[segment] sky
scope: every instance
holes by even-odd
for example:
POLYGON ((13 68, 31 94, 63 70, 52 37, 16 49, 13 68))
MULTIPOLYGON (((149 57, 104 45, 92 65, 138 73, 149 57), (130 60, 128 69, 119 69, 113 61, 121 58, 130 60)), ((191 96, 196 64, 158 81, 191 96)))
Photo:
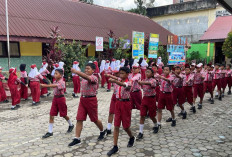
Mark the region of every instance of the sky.
MULTIPOLYGON (((107 7, 117 8, 121 9, 122 7, 124 10, 128 10, 132 8, 136 8, 136 5, 134 4, 134 0, 94 0, 94 4, 95 4, 107 7)), ((174 1, 172 0, 155 0, 155 6, 159 6, 171 4, 174 1)))

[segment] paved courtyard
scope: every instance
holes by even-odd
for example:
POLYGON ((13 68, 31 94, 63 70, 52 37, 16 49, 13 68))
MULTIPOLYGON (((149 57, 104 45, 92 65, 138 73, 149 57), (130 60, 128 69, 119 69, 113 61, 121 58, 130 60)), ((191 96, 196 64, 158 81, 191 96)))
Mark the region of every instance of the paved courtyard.
MULTIPOLYGON (((176 156, 180 157, 187 156, 209 156, 213 157, 224 156, 232 156, 232 96, 226 96, 221 102, 215 99, 215 104, 210 104, 206 101, 210 96, 207 94, 205 98, 203 109, 198 111, 195 115, 189 112, 190 105, 185 105, 188 115, 186 120, 177 117, 177 127, 171 127, 170 124, 165 122, 169 115, 165 110, 162 123, 162 128, 158 134, 153 134, 151 129, 153 126, 151 120, 146 120, 144 131, 144 140, 135 143, 135 147, 127 148, 128 137, 125 132, 121 130, 119 138, 119 152, 115 156, 126 156, 130 157, 137 156, 148 156, 163 157, 176 156)), ((82 136, 82 145, 69 148, 68 145, 74 136, 74 132, 70 134, 66 134, 68 127, 68 123, 63 119, 58 116, 55 120, 53 137, 43 140, 40 137, 47 132, 50 107, 52 96, 41 100, 43 101, 39 106, 31 107, 31 99, 27 102, 22 102, 20 110, 14 111, 9 110, 11 104, 0 104, 0 156, 20 157, 45 156, 63 157, 80 156, 106 156, 106 153, 112 148, 113 142, 113 135, 108 136, 104 141, 96 142, 99 132, 95 125, 88 120, 84 124, 82 136)), ((112 92, 108 93, 101 88, 98 95, 99 107, 99 119, 101 119, 106 128, 108 112, 112 92)), ((79 101, 79 99, 74 99, 67 95, 68 114, 74 124, 79 101)), ((133 111, 132 124, 132 131, 137 135, 139 127, 139 111, 133 111)), ((180 110, 176 106, 176 115, 180 110)), ((71 88, 68 95, 71 95, 71 88)))

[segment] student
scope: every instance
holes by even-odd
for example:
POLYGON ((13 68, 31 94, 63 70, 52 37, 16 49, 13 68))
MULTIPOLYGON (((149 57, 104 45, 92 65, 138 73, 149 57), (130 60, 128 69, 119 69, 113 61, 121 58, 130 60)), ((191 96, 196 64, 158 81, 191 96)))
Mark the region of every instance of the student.
MULTIPOLYGON (((100 71, 98 66, 98 62, 96 61, 92 62, 95 64, 96 68, 94 72, 94 74, 98 79, 100 82, 101 78, 100 71)), ((98 86, 99 89, 99 83, 97 84, 98 86)))
POLYGON ((152 68, 154 72, 154 78, 155 78, 157 83, 156 88, 156 100, 158 103, 160 91, 160 80, 158 72, 157 73, 158 68, 156 64, 154 63, 152 63, 152 68))
POLYGON ((173 77, 170 74, 170 68, 167 66, 165 66, 163 72, 163 76, 160 75, 159 78, 161 79, 160 92, 158 104, 158 127, 161 128, 162 110, 166 108, 171 114, 171 118, 167 118, 169 119, 165 121, 167 122, 172 122, 171 126, 173 127, 176 126, 176 123, 174 110, 174 106, 172 98, 172 93, 173 89, 172 85, 173 81, 173 77))
POLYGON ((9 74, 8 85, 10 90, 12 102, 11 110, 18 110, 16 109, 20 108, 20 93, 18 89, 18 87, 19 83, 20 83, 25 86, 25 85, 18 77, 17 79, 16 68, 10 68, 9 70, 9 74))
POLYGON ((133 109, 135 109, 140 110, 140 109, 142 98, 141 86, 139 85, 138 81, 141 81, 141 74, 138 72, 140 72, 140 68, 139 65, 135 59, 135 61, 132 67, 132 73, 128 75, 130 76, 128 77, 131 82, 132 82, 131 92, 130 96, 131 94, 131 104, 133 109))
POLYGON ((147 59, 145 58, 141 58, 141 60, 142 60, 140 64, 141 68, 141 80, 147 79, 146 78, 146 70, 148 66, 147 59))
POLYGON ((161 61, 158 65, 158 70, 157 71, 160 76, 163 72, 163 69, 162 69, 164 65, 161 61))
POLYGON ((64 67, 65 63, 63 62, 59 62, 59 67, 58 68, 63 70, 64 72, 63 76, 63 80, 65 83, 65 89, 64 90, 65 94, 67 94, 66 91, 66 80, 64 75, 65 75, 64 67))
POLYGON ((187 117, 187 113, 184 109, 183 103, 184 105, 185 101, 183 86, 183 75, 181 73, 181 67, 179 66, 177 66, 174 68, 173 75, 172 77, 174 78, 173 83, 173 101, 174 105, 179 104, 180 109, 181 107, 181 111, 178 115, 178 116, 182 116, 182 119, 186 119, 187 117))
POLYGON ((226 67, 226 75, 225 73, 226 80, 229 90, 227 93, 229 95, 231 95, 231 91, 232 81, 231 74, 232 76, 231 64, 228 64, 226 67))
POLYGON ((132 111, 130 99, 131 82, 129 81, 128 76, 130 72, 129 68, 125 67, 121 67, 119 71, 120 75, 120 81, 114 79, 110 79, 110 82, 115 83, 119 85, 118 88, 116 95, 117 101, 115 108, 114 134, 114 146, 107 154, 109 157, 117 152, 118 152, 118 143, 119 129, 121 124, 121 122, 124 129, 127 133, 130 139, 129 140, 127 147, 132 147, 134 144, 134 142, 136 139, 133 135, 130 129, 131 121, 131 115, 132 111))
POLYGON ((217 92, 215 97, 218 97, 218 93, 219 93, 219 101, 222 101, 222 97, 221 93, 222 95, 221 90, 221 70, 219 69, 220 65, 221 64, 216 63, 218 64, 215 64, 215 68, 213 72, 214 72, 213 83, 213 91, 217 85, 217 90, 218 92, 217 92))
POLYGON ((190 71, 191 69, 191 74, 195 74, 196 70, 195 71, 196 65, 197 64, 193 63, 191 65, 190 71))
POLYGON ((227 85, 227 80, 225 76, 227 70, 225 69, 225 65, 222 64, 220 68, 221 72, 221 80, 222 94, 222 98, 224 98, 224 95, 225 89, 227 85))
MULTIPOLYGON (((72 77, 74 89, 72 96, 75 98, 79 98, 78 94, 80 93, 80 79, 79 75, 78 75, 74 73, 72 73, 72 77)), ((79 62, 75 61, 73 63, 73 69, 78 70, 76 71, 81 71, 79 67, 79 62)))
POLYGON ((25 100, 25 101, 28 100, 28 89, 27 84, 28 86, 27 72, 25 71, 26 69, 26 64, 21 64, 20 67, 20 80, 26 85, 21 85, 20 92, 20 94, 21 98, 25 100))
POLYGON ((5 77, 4 76, 2 73, 3 68, 1 66, 0 68, 0 102, 8 103, 9 101, 7 99, 6 93, 3 85, 2 80, 9 80, 5 77))
POLYGON ((57 64, 53 64, 53 69, 51 74, 52 78, 52 82, 56 81, 55 80, 54 76, 55 72, 55 70, 59 68, 59 64, 55 63, 57 64))
POLYGON ((31 90, 32 100, 33 100, 32 105, 38 105, 40 102, 40 80, 44 80, 42 81, 45 82, 47 85, 48 83, 48 81, 43 78, 43 76, 39 73, 37 68, 35 64, 31 65, 31 70, 28 76, 29 78, 29 85, 31 90))
POLYGON ((73 146, 81 143, 81 137, 80 139, 82 129, 83 127, 83 121, 86 121, 87 115, 88 115, 91 121, 92 122, 96 124, 100 131, 100 134, 98 138, 99 141, 104 139, 105 135, 105 131, 103 130, 103 126, 101 121, 98 118, 98 104, 96 94, 97 96, 97 85, 98 81, 97 77, 93 75, 94 71, 95 71, 96 67, 93 63, 88 63, 85 68, 85 73, 83 73, 72 68, 70 72, 75 73, 82 77, 83 79, 81 83, 81 95, 80 102, 78 108, 76 120, 77 120, 76 127, 76 132, 75 137, 71 143, 70 142, 69 146, 73 146))
POLYGON ((100 68, 101 82, 101 88, 106 88, 104 86, 106 81, 105 74, 105 60, 103 60, 102 59, 100 68))
POLYGON ((212 104, 214 104, 213 93, 212 80, 213 82, 213 75, 214 75, 212 70, 211 69, 212 65, 211 64, 207 64, 207 71, 205 72, 204 87, 204 94, 208 91, 210 93, 211 97, 209 100, 211 103, 212 104))
MULTIPOLYGON (((110 61, 108 60, 107 59, 106 63, 104 71, 105 71, 105 74, 110 74, 111 75, 112 74, 112 70, 110 66, 110 61)), ((111 90, 111 83, 109 82, 109 78, 108 77, 104 77, 106 78, 107 86, 107 92, 110 92, 111 90)))
MULTIPOLYGON (((43 77, 46 81, 47 78, 47 75, 51 73, 47 70, 48 64, 49 63, 43 62, 42 65, 41 70, 40 68, 39 72, 43 77)), ((44 96, 46 93, 47 98, 51 93, 49 93, 47 88, 41 88, 41 98, 42 98, 46 97, 44 96)), ((42 81, 44 80, 40 80, 40 81, 42 84, 46 83, 42 81)))
POLYGON ((156 95, 155 91, 156 85, 156 81, 154 78, 154 71, 151 69, 153 68, 147 68, 146 72, 146 79, 142 80, 144 81, 139 81, 139 84, 142 85, 143 92, 144 96, 143 95, 142 103, 140 109, 140 118, 139 133, 136 139, 139 140, 143 139, 143 131, 145 119, 145 118, 148 114, 153 123, 154 124, 153 133, 157 133, 159 128, 158 127, 156 118, 156 111, 157 111, 155 94, 156 95))
POLYGON ((185 99, 191 106, 190 110, 194 113, 196 113, 196 110, 194 105, 193 104, 193 86, 194 78, 194 74, 191 74, 190 66, 187 63, 185 66, 185 74, 183 80, 184 93, 185 99))
POLYGON ((65 83, 64 82, 62 76, 63 78, 63 70, 61 69, 56 69, 54 75, 55 81, 54 83, 49 85, 43 84, 39 85, 42 87, 47 88, 54 88, 54 96, 52 101, 52 105, 50 111, 50 117, 48 131, 42 138, 44 139, 49 137, 52 136, 53 136, 53 131, 54 117, 58 115, 59 112, 60 116, 61 117, 62 117, 68 122, 69 126, 67 132, 68 133, 72 132, 74 126, 71 122, 69 117, 67 115, 67 109, 66 100, 64 94, 65 83))

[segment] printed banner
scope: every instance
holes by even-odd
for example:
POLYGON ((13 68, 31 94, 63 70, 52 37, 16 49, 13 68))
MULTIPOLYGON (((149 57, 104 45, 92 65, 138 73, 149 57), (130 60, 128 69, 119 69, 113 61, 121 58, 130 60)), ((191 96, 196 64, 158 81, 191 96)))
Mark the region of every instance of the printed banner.
POLYGON ((169 54, 169 58, 168 63, 169 65, 173 65, 185 63, 186 59, 185 52, 185 46, 183 45, 168 45, 167 47, 167 51, 169 54))
POLYGON ((96 37, 96 51, 103 51, 103 37, 96 37))
POLYGON ((132 57, 137 59, 145 57, 144 56, 144 32, 139 32, 133 31, 132 36, 133 43, 132 44, 132 57))
POLYGON ((151 32, 150 36, 149 43, 148 58, 157 58, 158 47, 159 43, 159 34, 152 34, 151 32))

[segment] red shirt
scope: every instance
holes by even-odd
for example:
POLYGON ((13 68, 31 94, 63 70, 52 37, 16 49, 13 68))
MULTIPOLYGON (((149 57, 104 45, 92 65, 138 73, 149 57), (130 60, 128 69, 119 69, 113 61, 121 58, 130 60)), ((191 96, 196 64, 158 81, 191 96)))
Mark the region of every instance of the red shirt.
POLYGON ((173 90, 172 86, 173 80, 174 78, 172 76, 168 75, 168 76, 165 77, 164 75, 164 77, 170 81, 171 82, 166 81, 162 79, 161 80, 161 81, 160 84, 161 82, 160 87, 160 91, 165 92, 172 92, 173 90))
POLYGON ((141 78, 141 74, 139 73, 135 74, 131 74, 129 75, 129 79, 132 83, 132 88, 131 86, 132 90, 131 88, 132 92, 134 91, 138 91, 141 90, 141 87, 138 83, 139 80, 140 82, 141 78))
POLYGON ((53 92, 55 96, 60 95, 64 95, 65 91, 64 93, 65 87, 65 81, 64 83, 63 79, 58 80, 60 81, 55 81, 54 84, 57 84, 57 87, 54 88, 54 92, 53 92))
POLYGON ((152 84, 150 85, 142 85, 143 93, 144 96, 155 96, 156 92, 155 90, 156 86, 156 80, 154 78, 151 78, 143 80, 146 82, 150 82, 152 84))
POLYGON ((225 78, 226 77, 231 77, 232 73, 232 70, 230 69, 228 70, 226 70, 225 78))
POLYGON ((212 71, 208 71, 205 73, 205 77, 204 81, 213 81, 214 72, 212 71))
POLYGON ((183 79, 183 86, 193 86, 194 76, 194 74, 190 74, 186 75, 182 75, 184 76, 183 79), (188 84, 187 82, 188 80, 188 84))
POLYGON ((221 70, 221 75, 220 76, 221 78, 225 78, 225 75, 227 70, 221 70))
POLYGON ((157 71, 160 76, 163 72, 162 68, 158 68, 158 71, 157 71))
POLYGON ((95 96, 97 95, 98 83, 98 78, 96 76, 92 75, 90 76, 91 80, 90 81, 83 79, 81 82, 81 95, 84 96, 95 96))
POLYGON ((0 81, 5 80, 5 76, 0 73, 0 81))
POLYGON ((118 90, 118 87, 119 85, 115 83, 113 83, 113 85, 114 89, 113 94, 116 94, 118 90))
POLYGON ((194 84, 203 84, 204 78, 201 77, 204 77, 205 74, 203 72, 197 73, 199 72, 195 73, 194 78, 194 84))
POLYGON ((214 70, 214 75, 213 79, 220 79, 221 77, 221 70, 217 69, 219 70, 214 70))
POLYGON ((156 80, 157 86, 161 85, 160 84, 160 80, 159 76, 160 76, 157 72, 156 74, 155 72, 154 77, 156 80))
POLYGON ((117 85, 119 86, 117 86, 118 90, 117 88, 116 98, 119 99, 130 99, 131 85, 131 83, 128 79, 123 83, 127 84, 127 87, 117 85))
POLYGON ((178 75, 182 78, 175 77, 177 76, 175 75, 171 76, 174 78, 173 83, 174 87, 182 87, 183 85, 183 75, 181 74, 178 75))

